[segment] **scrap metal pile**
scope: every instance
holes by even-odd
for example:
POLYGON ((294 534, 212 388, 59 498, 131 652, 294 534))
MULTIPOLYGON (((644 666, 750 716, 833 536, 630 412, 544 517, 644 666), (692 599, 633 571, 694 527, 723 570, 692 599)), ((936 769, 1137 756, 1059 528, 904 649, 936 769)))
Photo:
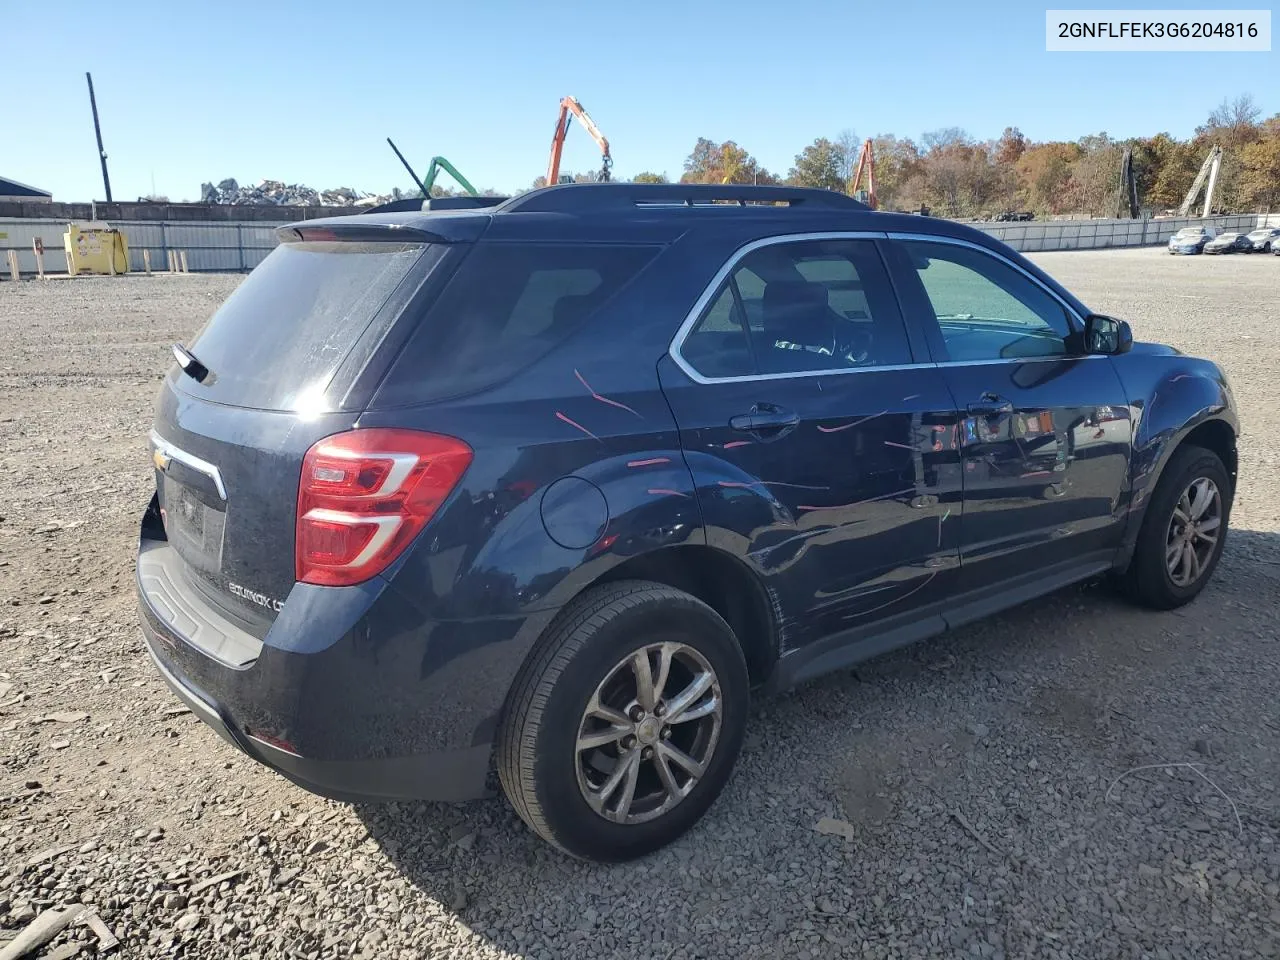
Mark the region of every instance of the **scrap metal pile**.
POLYGON ((240 186, 235 179, 225 179, 217 184, 203 183, 201 189, 201 202, 208 204, 310 206, 373 206, 400 198, 399 190, 386 195, 363 194, 346 186, 322 191, 300 184, 286 184, 280 181, 264 180, 254 186, 240 186))

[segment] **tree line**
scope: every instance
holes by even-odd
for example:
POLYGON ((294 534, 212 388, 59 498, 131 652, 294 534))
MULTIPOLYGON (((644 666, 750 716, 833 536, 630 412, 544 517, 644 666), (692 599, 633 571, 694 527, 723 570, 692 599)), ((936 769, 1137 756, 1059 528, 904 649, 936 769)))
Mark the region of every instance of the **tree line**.
MULTIPOLYGON (((889 134, 873 136, 876 193, 881 210, 916 210, 925 205, 936 215, 958 218, 991 216, 1010 211, 1032 211, 1038 216, 1066 215, 1117 216, 1121 206, 1121 169, 1124 150, 1129 149, 1141 206, 1157 213, 1178 207, 1210 150, 1216 143, 1224 152, 1213 205, 1219 212, 1249 212, 1280 208, 1280 113, 1264 120, 1252 96, 1244 95, 1220 103, 1190 139, 1180 140, 1167 133, 1119 140, 1100 132, 1072 141, 1033 142, 1011 125, 997 139, 979 142, 957 127, 927 132, 918 141, 889 134)), ((848 129, 834 138, 819 137, 801 150, 787 174, 767 170, 739 143, 699 138, 684 164, 679 183, 786 184, 848 192, 862 140, 848 129)), ((632 178, 633 182, 669 183, 666 173, 644 172, 632 178)), ((580 174, 574 179, 593 180, 593 174, 580 174)))

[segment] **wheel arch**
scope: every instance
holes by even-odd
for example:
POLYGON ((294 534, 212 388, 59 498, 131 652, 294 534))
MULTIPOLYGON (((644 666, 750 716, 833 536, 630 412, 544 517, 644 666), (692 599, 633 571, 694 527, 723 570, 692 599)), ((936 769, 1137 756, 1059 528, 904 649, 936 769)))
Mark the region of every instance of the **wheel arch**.
POLYGON ((622 580, 646 580, 664 584, 690 594, 714 609, 732 629, 743 651, 752 685, 760 685, 766 681, 779 657, 778 631, 772 603, 764 586, 746 564, 725 551, 705 545, 689 544, 663 548, 633 557, 611 568, 589 584, 586 588, 622 580))
POLYGON ((1234 421, 1221 416, 1205 416, 1183 426, 1182 430, 1166 432, 1164 441, 1155 458, 1155 466, 1144 472, 1149 474, 1140 486, 1135 484, 1135 494, 1131 506, 1131 516, 1115 566, 1118 573, 1125 573, 1131 563, 1146 514, 1146 506, 1163 478, 1167 467, 1179 450, 1189 447, 1197 447, 1209 450, 1219 457, 1226 469, 1234 495, 1238 471, 1237 426, 1234 421))

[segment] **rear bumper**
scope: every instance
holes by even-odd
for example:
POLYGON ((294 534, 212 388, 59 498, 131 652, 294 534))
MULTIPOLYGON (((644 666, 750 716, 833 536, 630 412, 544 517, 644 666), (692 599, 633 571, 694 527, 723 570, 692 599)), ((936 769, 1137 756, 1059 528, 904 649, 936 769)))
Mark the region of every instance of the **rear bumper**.
POLYGON ((484 795, 492 747, 488 744, 420 757, 354 760, 313 760, 250 738, 224 715, 223 708, 180 680, 157 653, 153 633, 144 622, 148 650, 159 673, 177 697, 222 738, 254 760, 274 770, 309 792, 343 802, 360 802, 374 800, 417 799, 452 801, 474 799, 484 795))
POLYGON ((180 560, 165 541, 143 538, 139 549, 137 587, 141 623, 149 651, 166 683, 200 718, 239 750, 312 792, 343 801, 390 799, 461 800, 484 796, 492 746, 507 691, 544 623, 542 616, 434 622, 388 582, 378 579, 348 589, 297 585, 261 640, 220 615, 186 579, 180 560))

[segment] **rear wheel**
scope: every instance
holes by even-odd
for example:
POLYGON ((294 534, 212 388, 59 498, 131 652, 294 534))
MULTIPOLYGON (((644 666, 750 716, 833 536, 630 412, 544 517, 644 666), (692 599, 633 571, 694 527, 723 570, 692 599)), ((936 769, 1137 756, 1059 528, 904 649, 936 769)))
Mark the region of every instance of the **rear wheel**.
POLYGON ((731 629, 711 608, 686 593, 652 582, 628 581, 591 589, 565 610, 518 677, 498 741, 498 770, 503 789, 522 819, 543 838, 575 856, 610 862, 649 854, 680 836, 702 816, 727 782, 741 744, 747 709, 748 678, 743 654, 731 629))
POLYGON ((1230 479, 1219 457, 1207 449, 1192 446, 1179 449, 1168 464, 1148 506, 1130 567, 1123 581, 1126 592, 1138 602, 1156 609, 1173 609, 1195 598, 1208 582, 1224 548, 1231 503, 1230 479))

